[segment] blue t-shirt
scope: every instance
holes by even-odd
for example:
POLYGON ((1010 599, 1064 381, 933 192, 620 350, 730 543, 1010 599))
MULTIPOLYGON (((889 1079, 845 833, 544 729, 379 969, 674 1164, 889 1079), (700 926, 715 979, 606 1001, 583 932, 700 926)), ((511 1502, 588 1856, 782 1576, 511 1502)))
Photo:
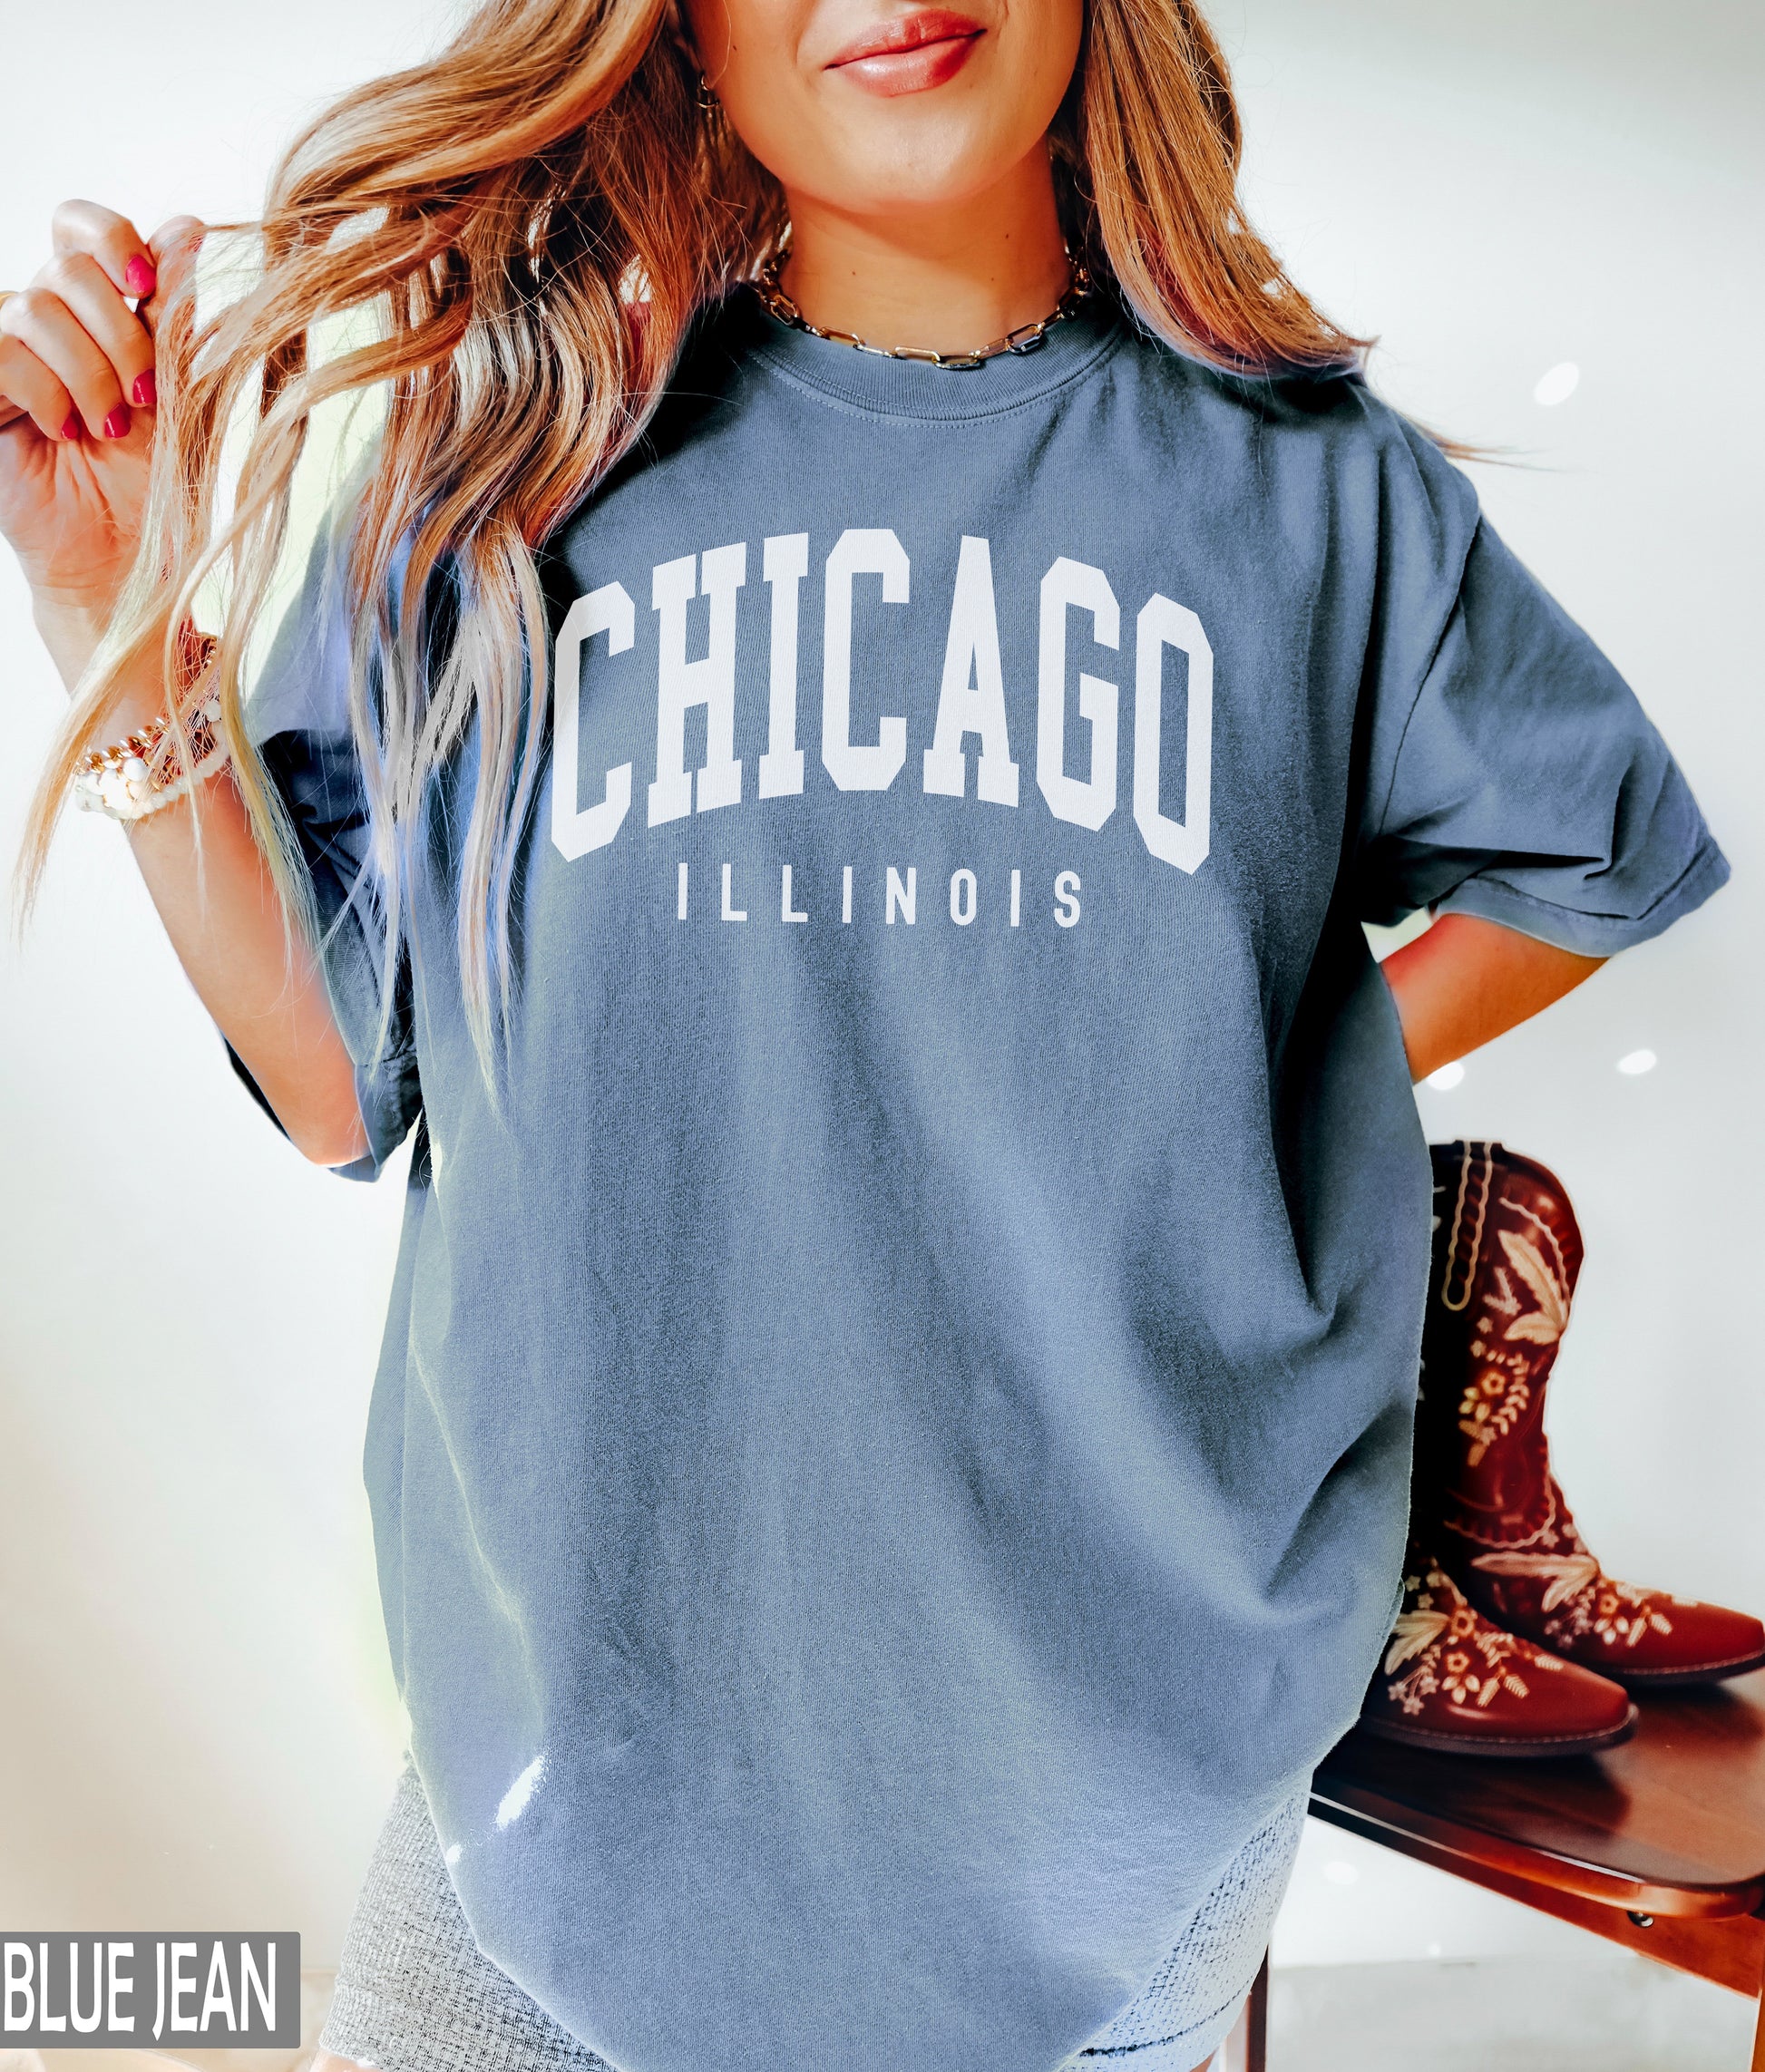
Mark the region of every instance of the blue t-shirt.
POLYGON ((453 879, 473 744, 440 782, 385 1055, 370 903, 346 898, 365 843, 335 599, 321 555, 258 693, 256 723, 311 858, 336 1011, 356 1056, 374 1169, 423 1118, 366 1456, 387 1628, 417 1762, 463 1908, 482 1948, 559 2021, 628 2072, 1047 2072, 1131 2001, 1224 1861, 1354 1719, 1398 1588, 1429 1224, 1429 1170, 1393 1007, 1360 928, 1430 904, 1601 956, 1657 933, 1721 884, 1727 868, 1663 744, 1612 666, 1482 521, 1467 478, 1355 380, 1234 380, 1170 352, 1099 309, 966 375, 871 357, 782 328, 739 293, 701 332, 642 448, 551 542, 551 763, 519 858, 512 924, 520 982, 500 1106, 483 1080, 461 1007, 453 879))

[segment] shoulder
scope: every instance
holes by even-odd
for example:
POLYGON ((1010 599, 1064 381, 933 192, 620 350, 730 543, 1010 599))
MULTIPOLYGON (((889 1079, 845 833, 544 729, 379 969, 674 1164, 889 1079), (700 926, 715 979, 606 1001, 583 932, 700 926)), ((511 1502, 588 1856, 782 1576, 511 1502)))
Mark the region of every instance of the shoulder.
MULTIPOLYGON (((662 394, 636 440, 583 503, 561 523, 568 525, 590 503, 598 504, 613 491, 691 444, 702 433, 728 426, 740 404, 740 373, 753 323, 746 296, 734 292, 697 310, 686 328, 662 394)), ((645 305, 633 305, 630 318, 635 327, 648 321, 645 305)))
POLYGON ((1357 365, 1234 372, 1180 350, 1127 317, 1121 318, 1128 341, 1121 356, 1138 381, 1222 433, 1259 446, 1290 448, 1341 469, 1374 471, 1449 498, 1475 492, 1430 433, 1379 395, 1357 365))
POLYGON ((1323 525, 1357 556, 1382 565, 1396 558, 1427 564, 1451 581, 1462 567, 1481 520, 1477 488, 1429 432, 1376 394, 1358 367, 1238 374, 1204 363, 1140 332, 1131 347, 1146 380, 1174 400, 1186 446, 1226 489, 1233 481, 1286 528, 1312 533, 1323 525))

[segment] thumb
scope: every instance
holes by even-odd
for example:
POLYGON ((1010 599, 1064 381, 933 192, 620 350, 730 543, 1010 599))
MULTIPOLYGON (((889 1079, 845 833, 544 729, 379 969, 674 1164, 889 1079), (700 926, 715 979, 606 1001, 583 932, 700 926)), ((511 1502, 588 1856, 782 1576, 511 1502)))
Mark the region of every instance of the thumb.
POLYGON ((186 214, 170 218, 153 232, 147 242, 157 266, 162 266, 190 256, 209 228, 196 218, 186 214))
POLYGON ((140 308, 151 328, 172 297, 185 287, 208 227, 193 216, 178 215, 162 223, 147 240, 148 248, 153 259, 157 276, 154 295, 140 308))

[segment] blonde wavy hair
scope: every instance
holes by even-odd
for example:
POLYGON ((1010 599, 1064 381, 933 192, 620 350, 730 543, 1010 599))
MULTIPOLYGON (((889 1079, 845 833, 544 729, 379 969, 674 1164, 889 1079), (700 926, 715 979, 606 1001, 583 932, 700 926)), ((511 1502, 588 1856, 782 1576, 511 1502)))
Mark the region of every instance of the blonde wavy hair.
MULTIPOLYGON (((26 833, 26 887, 34 887, 81 754, 101 734, 123 676, 188 615, 205 583, 221 595, 215 672, 240 792, 288 913, 312 927, 311 898, 287 813, 241 723, 240 666, 286 544, 292 482, 314 412, 330 399, 379 391, 385 418, 352 517, 346 590, 352 627, 351 710, 373 830, 372 872, 392 978, 414 841, 432 776, 477 722, 474 800, 459 853, 458 957, 468 1021, 487 1069, 513 999, 508 909, 518 850, 543 767, 549 635, 536 552, 630 446, 658 402, 695 315, 765 262, 788 226, 780 187, 700 95, 698 73, 671 0, 486 0, 439 56, 348 93, 298 136, 271 180, 257 232, 262 263, 248 288, 199 323, 192 285, 179 291, 160 328, 160 419, 141 549, 119 615, 46 768, 26 833), (314 326, 354 312, 372 316, 372 340, 323 359, 310 348, 314 326), (440 572, 454 602, 439 628, 428 604, 440 572)), ((1241 129, 1224 55, 1194 0, 1089 0, 1079 60, 1048 140, 1070 245, 1145 325, 1184 352, 1243 374, 1359 365, 1367 343, 1340 331, 1291 283, 1237 203, 1241 129)))

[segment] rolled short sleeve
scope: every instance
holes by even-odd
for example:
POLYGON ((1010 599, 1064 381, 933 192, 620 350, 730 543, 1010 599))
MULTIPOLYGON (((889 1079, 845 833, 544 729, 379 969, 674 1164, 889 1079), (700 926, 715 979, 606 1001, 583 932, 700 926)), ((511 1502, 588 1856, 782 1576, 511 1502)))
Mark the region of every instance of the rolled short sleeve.
MULTIPOLYGON (((370 1149, 361 1160, 333 1169, 347 1178, 373 1179, 412 1128, 421 1108, 409 957, 402 948, 395 961, 390 1016, 383 1016, 386 931, 371 863, 367 802, 348 711, 349 637, 336 545, 327 530, 313 550, 303 588, 282 621, 247 704, 247 726, 289 815, 311 888, 321 962, 332 1008, 355 1066, 356 1094, 370 1149)), ((268 1104, 229 1046, 233 1065, 266 1110, 268 1104)))
MULTIPOLYGON (((1432 631, 1426 608, 1406 652, 1425 658, 1419 683, 1381 683, 1358 869, 1361 918, 1389 924, 1419 909, 1477 915, 1587 957, 1605 957, 1659 933, 1720 888, 1730 872, 1680 769, 1621 675, 1478 515, 1468 482, 1441 457, 1411 449, 1417 494, 1456 511, 1462 559, 1450 523, 1418 526, 1418 552, 1435 543, 1434 581, 1393 579, 1398 595, 1436 601, 1432 631)), ((1396 498, 1386 526, 1406 522, 1405 499, 1396 498)), ((1400 565, 1404 543, 1387 540, 1387 559, 1400 565)))

